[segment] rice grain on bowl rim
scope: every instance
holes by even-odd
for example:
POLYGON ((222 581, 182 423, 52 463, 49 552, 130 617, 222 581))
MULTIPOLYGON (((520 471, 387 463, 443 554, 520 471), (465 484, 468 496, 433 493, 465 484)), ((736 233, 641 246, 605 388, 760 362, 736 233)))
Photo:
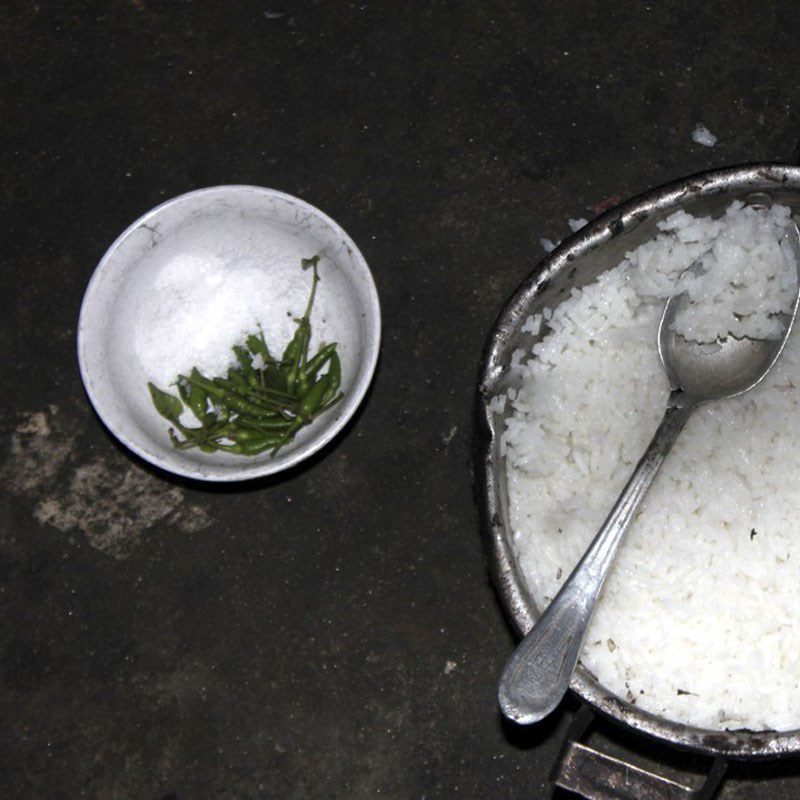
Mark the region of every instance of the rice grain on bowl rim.
MULTIPOLYGON (((670 720, 709 729, 789 730, 800 724, 800 627, 791 616, 800 603, 800 556, 791 557, 800 536, 792 528, 800 490, 800 402, 794 387, 800 380, 800 344, 796 331, 777 365, 762 384, 747 395, 700 407, 674 448, 621 549, 585 643, 582 661, 604 686, 631 703, 670 720)), ((623 262, 524 327, 535 335, 544 324, 547 333, 530 355, 518 350, 511 360, 523 374, 520 389, 495 400, 496 411, 506 402, 513 408, 502 442, 506 455, 510 517, 516 554, 534 601, 543 608, 582 554, 646 446, 664 410, 668 386, 656 350, 656 330, 664 298, 674 290, 676 277, 705 249, 714 248, 721 224, 678 214, 671 217, 659 243, 642 245, 623 262)), ((776 255, 768 237, 753 239, 739 209, 730 215, 754 259, 776 255)), ((773 221, 779 228, 782 211, 773 211, 773 221)))

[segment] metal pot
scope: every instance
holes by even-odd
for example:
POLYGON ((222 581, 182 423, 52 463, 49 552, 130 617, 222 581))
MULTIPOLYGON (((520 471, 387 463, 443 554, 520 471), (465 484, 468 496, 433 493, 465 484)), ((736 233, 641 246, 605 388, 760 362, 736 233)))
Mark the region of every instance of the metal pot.
MULTIPOLYGON (((528 632, 539 612, 529 596, 511 548, 505 466, 497 445, 504 418, 489 408, 491 398, 513 385, 508 368, 513 350, 519 347, 529 349, 536 339, 520 330, 526 318, 548 306, 552 308, 569 295, 570 289, 591 283, 600 273, 621 261, 625 253, 655 236, 657 223, 679 208, 695 215, 718 215, 735 199, 753 202, 758 194, 791 207, 795 216, 800 215, 800 167, 771 164, 755 164, 706 172, 657 188, 603 214, 556 249, 522 282, 499 316, 489 336, 482 362, 479 389, 479 487, 481 491, 485 525, 489 542, 493 580, 513 626, 521 636, 528 632)), ((800 752, 800 729, 787 732, 718 731, 696 728, 651 714, 609 692, 581 665, 570 683, 572 690, 606 716, 634 730, 695 752, 735 759, 762 759, 800 752)))

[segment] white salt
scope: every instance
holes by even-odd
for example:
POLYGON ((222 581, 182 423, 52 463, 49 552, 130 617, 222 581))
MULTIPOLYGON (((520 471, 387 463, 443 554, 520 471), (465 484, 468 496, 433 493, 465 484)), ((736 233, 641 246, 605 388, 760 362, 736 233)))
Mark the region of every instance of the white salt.
MULTIPOLYGON (((235 359, 231 349, 233 344, 242 343, 248 334, 257 333, 261 324, 267 333, 264 316, 278 297, 286 297, 286 288, 263 262, 244 255, 233 261, 212 255, 176 254, 156 275, 152 290, 138 308, 134 334, 134 347, 148 380, 164 388, 173 382, 178 374, 188 372, 194 366, 211 375, 223 374, 235 359)), ((288 309, 299 315, 303 310, 293 302, 288 309)), ((267 341, 271 343, 275 340, 267 335, 267 341)), ((306 279, 310 288, 310 276, 306 279)))
POLYGON ((558 245, 548 238, 540 238, 540 243, 543 248, 547 253, 552 252, 556 247, 558 245))

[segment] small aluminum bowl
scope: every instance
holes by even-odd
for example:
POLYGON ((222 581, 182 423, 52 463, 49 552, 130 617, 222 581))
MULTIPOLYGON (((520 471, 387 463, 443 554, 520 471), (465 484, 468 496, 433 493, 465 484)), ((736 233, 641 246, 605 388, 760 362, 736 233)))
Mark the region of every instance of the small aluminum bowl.
MULTIPOLYGON (((488 405, 493 397, 513 385, 508 377, 512 351, 520 347, 529 350, 536 339, 520 330, 529 315, 557 305, 575 287, 579 288, 595 280, 601 272, 619 263, 627 252, 655 236, 657 223, 681 207, 693 215, 719 214, 735 199, 744 201, 769 200, 789 206, 795 216, 800 215, 800 167, 771 164, 756 164, 706 172, 657 188, 605 213, 564 242, 525 279, 503 309, 489 335, 483 356, 478 393, 478 486, 490 551, 492 578, 514 628, 521 637, 531 629, 540 611, 531 600, 511 545, 505 466, 497 441, 504 426, 504 415, 495 413, 488 405)), ((571 689, 604 715, 636 731, 694 751, 737 759, 765 759, 800 752, 800 729, 786 732, 717 731, 693 727, 649 713, 608 691, 580 664, 572 679, 571 689)))
MULTIPOLYGON (((83 300, 78 329, 78 355, 82 378, 91 403, 109 430, 132 451, 157 467, 182 476, 208 481, 238 481, 270 475, 296 465, 330 442, 352 416, 363 399, 376 367, 380 342, 380 307, 372 275, 358 248, 338 224, 307 202, 277 191, 260 187, 235 185, 206 188, 173 198, 146 213, 123 232, 103 256, 90 281, 83 300), (167 435, 168 423, 155 412, 147 387, 149 378, 135 349, 133 333, 140 307, 153 296, 156 278, 170 260, 185 254, 222 261, 244 251, 256 258, 265 253, 264 268, 289 295, 277 294, 261 321, 265 327, 282 324, 289 339, 293 327, 286 314, 300 315, 306 305, 311 274, 300 270, 300 259, 320 254, 320 282, 312 316, 312 353, 316 342, 338 341, 344 398, 310 425, 300 429, 294 441, 272 456, 267 452, 250 458, 222 452, 204 453, 195 448, 181 451, 174 449, 167 435), (284 259, 268 257, 277 241, 284 259)), ((275 351, 287 342, 267 342, 275 351)))

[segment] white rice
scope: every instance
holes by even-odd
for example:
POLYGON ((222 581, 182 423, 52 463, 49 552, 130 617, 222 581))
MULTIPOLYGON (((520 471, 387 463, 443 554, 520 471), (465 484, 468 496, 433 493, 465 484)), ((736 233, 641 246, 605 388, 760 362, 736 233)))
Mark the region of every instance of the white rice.
MULTIPOLYGON (((666 461, 617 557, 585 643, 582 661, 608 689, 651 712, 676 721, 713 729, 788 729, 800 727, 800 399, 800 332, 796 328, 783 355, 763 383, 746 395, 702 406, 696 411, 666 461)), ((710 330, 693 316, 683 321, 687 335, 716 336, 766 330, 770 309, 784 309, 794 261, 779 245, 789 212, 777 206, 760 216, 736 203, 721 220, 695 219, 681 211, 668 219, 657 238, 629 254, 624 261, 556 307, 526 321, 526 330, 546 332, 529 354, 515 351, 513 362, 524 378, 517 394, 506 399, 511 412, 500 446, 507 457, 511 521, 517 556, 536 604, 548 603, 591 540, 648 443, 664 411, 669 388, 655 348, 657 327, 665 296, 683 289, 679 274, 702 254, 710 283, 698 282, 697 291, 709 291, 724 313, 714 314, 710 330), (743 280, 765 294, 768 303, 755 311, 751 304, 730 315, 737 263, 745 269, 743 280), (749 265, 759 264, 775 283, 758 282, 749 265)))
POLYGON ((709 131, 707 127, 698 122, 692 133, 692 139, 697 143, 707 147, 712 147, 716 145, 717 141, 717 137, 709 131))
POLYGON ((792 313, 797 275, 794 255, 784 237, 791 219, 788 207, 775 205, 766 213, 734 201, 720 221, 707 218, 697 220, 680 210, 658 225, 664 232, 629 255, 631 265, 639 268, 631 274, 634 285, 642 296, 652 299, 665 299, 676 293, 686 293, 690 303, 676 318, 672 329, 688 339, 703 342, 712 342, 729 334, 738 338, 781 338, 784 324, 774 315, 792 313), (697 261, 697 269, 687 269, 697 261))
POLYGON ((586 226, 588 222, 585 218, 581 218, 575 219, 570 218, 568 221, 568 225, 571 231, 574 233, 586 226))

